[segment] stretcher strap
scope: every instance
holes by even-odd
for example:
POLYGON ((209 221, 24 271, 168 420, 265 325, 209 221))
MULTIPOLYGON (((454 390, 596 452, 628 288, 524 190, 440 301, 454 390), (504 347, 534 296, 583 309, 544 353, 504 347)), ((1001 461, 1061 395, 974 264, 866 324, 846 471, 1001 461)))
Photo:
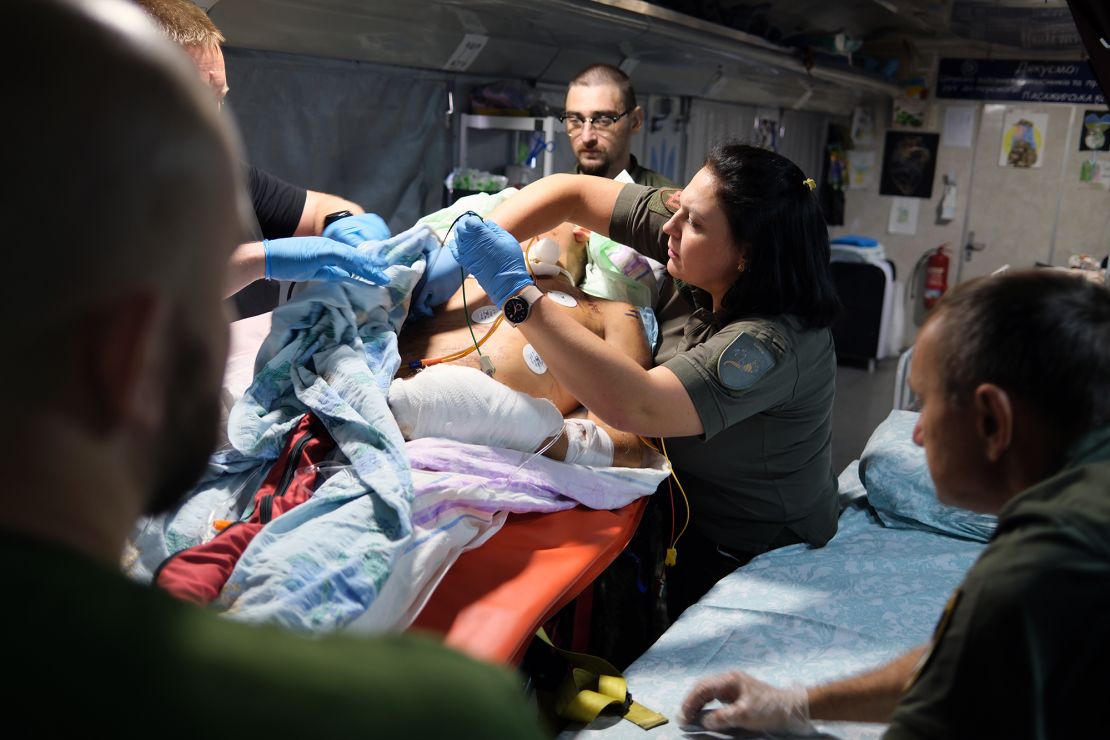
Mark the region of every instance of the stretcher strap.
POLYGON ((560 717, 586 724, 593 722, 606 708, 613 707, 625 718, 645 730, 649 730, 668 722, 666 717, 632 700, 626 681, 618 670, 605 660, 595 656, 563 650, 554 646, 542 628, 536 632, 538 637, 553 648, 572 668, 563 679, 558 689, 555 710, 560 717))

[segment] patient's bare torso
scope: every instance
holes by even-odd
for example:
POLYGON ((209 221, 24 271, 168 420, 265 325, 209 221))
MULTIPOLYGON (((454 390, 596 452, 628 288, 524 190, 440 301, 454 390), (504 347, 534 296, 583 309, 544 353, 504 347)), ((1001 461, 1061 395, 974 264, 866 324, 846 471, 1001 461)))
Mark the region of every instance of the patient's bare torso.
MULTIPOLYGON (((555 278, 540 278, 536 284, 547 295, 543 300, 555 303, 595 334, 619 346, 643 366, 650 366, 650 358, 641 322, 636 309, 626 303, 596 299, 571 286, 568 280, 560 276, 555 278)), ((513 389, 551 400, 565 415, 579 406, 579 402, 556 381, 551 372, 535 361, 537 355, 529 349, 530 359, 525 356, 527 341, 522 333, 506 321, 502 321, 490 338, 481 345, 482 353, 491 358, 496 369, 493 378, 513 389)), ((445 304, 437 308, 433 317, 405 324, 399 335, 399 347, 403 365, 397 377, 408 377, 416 372, 408 367, 409 362, 426 358, 439 358, 475 346, 465 319, 461 289, 445 304)), ((487 317, 496 318, 500 313, 474 279, 468 277, 464 286, 475 338, 481 341, 494 324, 487 317), (478 319, 485 315, 488 323, 479 323, 478 319)), ((479 369, 479 357, 476 351, 452 363, 479 369)))

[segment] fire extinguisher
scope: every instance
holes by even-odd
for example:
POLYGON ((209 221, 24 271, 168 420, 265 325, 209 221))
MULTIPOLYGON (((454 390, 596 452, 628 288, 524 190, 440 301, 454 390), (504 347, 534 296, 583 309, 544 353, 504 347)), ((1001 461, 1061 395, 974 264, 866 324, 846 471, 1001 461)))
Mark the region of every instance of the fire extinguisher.
POLYGON ((950 259, 946 251, 946 245, 941 245, 927 254, 926 260, 923 296, 923 303, 926 310, 931 309, 940 299, 947 289, 948 285, 948 271, 950 259))

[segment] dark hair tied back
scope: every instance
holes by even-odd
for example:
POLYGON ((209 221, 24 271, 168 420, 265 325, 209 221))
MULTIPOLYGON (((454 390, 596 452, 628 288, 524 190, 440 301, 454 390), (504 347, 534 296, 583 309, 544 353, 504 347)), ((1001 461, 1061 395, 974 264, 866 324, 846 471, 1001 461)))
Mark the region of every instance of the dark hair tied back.
POLYGON ((733 141, 725 141, 712 148, 705 163, 716 179, 718 200, 726 215, 734 241, 746 252, 745 268, 725 297, 720 320, 727 321, 740 316, 792 314, 810 329, 831 325, 839 306, 829 262, 830 254, 828 231, 809 180, 794 163, 775 152, 733 141))

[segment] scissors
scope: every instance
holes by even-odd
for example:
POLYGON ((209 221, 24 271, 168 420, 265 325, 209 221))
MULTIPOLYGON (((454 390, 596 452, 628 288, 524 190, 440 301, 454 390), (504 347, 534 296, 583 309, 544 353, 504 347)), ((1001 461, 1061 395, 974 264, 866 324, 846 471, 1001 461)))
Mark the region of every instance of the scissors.
POLYGON ((532 137, 532 145, 526 160, 529 167, 535 167, 537 157, 541 151, 553 152, 555 145, 555 141, 545 141, 543 132, 535 131, 532 137))

